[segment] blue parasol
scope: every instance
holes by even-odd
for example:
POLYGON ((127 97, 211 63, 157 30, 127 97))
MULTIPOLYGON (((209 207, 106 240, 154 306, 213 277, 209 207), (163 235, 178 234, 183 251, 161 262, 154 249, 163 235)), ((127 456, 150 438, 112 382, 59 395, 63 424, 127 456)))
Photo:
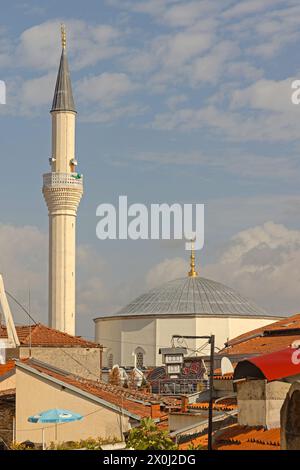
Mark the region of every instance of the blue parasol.
POLYGON ((32 423, 59 423, 70 422, 80 420, 84 417, 77 413, 68 410, 62 409, 50 409, 29 417, 28 421, 32 423))
MULTIPOLYGON (((28 417, 28 421, 32 423, 55 423, 55 438, 57 441, 57 423, 65 423, 82 420, 83 416, 77 413, 68 410, 62 409, 50 409, 28 417)), ((45 449, 44 428, 42 430, 42 446, 43 450, 45 449)))

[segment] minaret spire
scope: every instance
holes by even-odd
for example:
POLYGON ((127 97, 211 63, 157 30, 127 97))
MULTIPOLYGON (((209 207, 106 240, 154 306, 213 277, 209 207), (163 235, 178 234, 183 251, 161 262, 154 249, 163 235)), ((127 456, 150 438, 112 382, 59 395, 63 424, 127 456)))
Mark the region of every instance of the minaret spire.
POLYGON ((56 83, 53 101, 52 105, 51 112, 58 111, 69 111, 76 112, 73 96, 72 90, 71 79, 69 69, 67 56, 66 51, 66 32, 65 25, 61 24, 61 38, 62 50, 59 68, 56 83))
POLYGON ((194 240, 191 240, 191 247, 190 264, 190 271, 188 272, 188 276, 191 277, 197 277, 198 275, 198 274, 195 269, 195 255, 194 244, 194 240))

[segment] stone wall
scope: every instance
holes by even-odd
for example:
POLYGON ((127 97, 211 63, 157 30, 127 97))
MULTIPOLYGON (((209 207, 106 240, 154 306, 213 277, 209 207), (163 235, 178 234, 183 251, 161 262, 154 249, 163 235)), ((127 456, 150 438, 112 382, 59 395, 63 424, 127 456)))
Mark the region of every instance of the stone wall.
POLYGON ((238 382, 237 385, 238 419, 238 423, 241 425, 256 426, 263 426, 268 429, 280 427, 280 410, 290 386, 289 383, 278 381, 268 382, 265 380, 246 380, 248 381, 238 382))
POLYGON ((8 396, 0 396, 0 449, 5 449, 6 446, 2 443, 4 442, 8 447, 13 439, 13 419, 15 415, 15 395, 10 395, 8 396))
MULTIPOLYGON (((67 347, 63 348, 33 347, 31 350, 31 357, 38 360, 85 378, 93 380, 97 380, 101 378, 101 348, 85 348, 67 347)), ((24 358, 29 357, 30 353, 29 348, 21 347, 19 352, 20 358, 24 358)))
POLYGON ((300 382, 295 382, 291 387, 287 394, 283 405, 281 411, 281 450, 300 450, 300 382))

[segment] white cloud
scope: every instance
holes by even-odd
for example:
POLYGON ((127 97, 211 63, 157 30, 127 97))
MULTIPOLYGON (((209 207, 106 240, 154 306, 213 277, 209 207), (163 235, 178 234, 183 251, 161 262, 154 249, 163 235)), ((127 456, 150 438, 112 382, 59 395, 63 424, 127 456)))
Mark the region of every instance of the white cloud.
MULTIPOLYGON (((256 179, 277 179, 291 181, 299 181, 299 177, 300 164, 298 154, 284 155, 280 156, 249 153, 235 150, 228 152, 213 154, 205 154, 198 151, 182 152, 149 152, 145 151, 130 155, 130 160, 137 162, 145 162, 156 166, 161 165, 176 165, 185 166, 190 165, 216 169, 247 178, 252 177, 256 179)), ((124 157, 122 161, 124 165, 124 157)))
MULTIPOLYGON (((31 314, 36 321, 41 321, 46 324, 48 323, 48 309, 47 305, 48 289, 48 235, 33 226, 17 226, 0 224, 0 248, 1 254, 0 271, 3 276, 6 289, 26 308, 28 308, 29 289, 31 296, 31 314)), ((97 252, 89 246, 82 245, 77 248, 77 320, 79 330, 86 332, 92 328, 92 319, 96 312, 112 310, 119 300, 112 291, 109 279, 110 274, 107 264, 97 252), (86 321, 90 322, 87 328, 86 321)), ((28 317, 13 301, 9 300, 15 321, 22 324, 28 324, 28 317)))
MULTIPOLYGON (((205 277, 219 281, 233 288, 265 308, 271 313, 285 315, 300 312, 299 284, 300 280, 299 266, 300 260, 300 231, 290 230, 285 226, 271 222, 267 222, 262 225, 245 230, 236 234, 216 262, 201 267, 201 274, 205 277)), ((187 261, 181 258, 174 258, 164 260, 151 268, 146 277, 146 283, 149 288, 158 286, 170 280, 186 276, 187 268, 187 261)))
POLYGON ((295 313, 300 310, 299 289, 300 276, 299 272, 300 252, 300 231, 290 230, 286 227, 272 222, 268 222, 263 225, 245 230, 234 236, 228 248, 216 263, 204 268, 205 275, 219 280, 235 288, 242 293, 252 298, 259 304, 266 307, 270 312, 279 313, 285 315, 289 313, 295 313))
POLYGON ((146 276, 146 285, 148 289, 150 289, 159 286, 163 283, 177 278, 184 277, 187 271, 187 263, 184 259, 180 258, 175 258, 171 259, 166 259, 156 265, 150 269, 146 276))
POLYGON ((291 98, 293 90, 292 90, 291 85, 294 79, 292 77, 284 80, 279 81, 262 79, 256 82, 247 88, 235 90, 232 94, 231 99, 231 105, 234 109, 238 108, 248 107, 256 109, 292 113, 299 113, 297 106, 293 105, 291 98))
POLYGON ((276 6, 276 4, 282 4, 282 0, 264 0, 263 2, 259 0, 247 0, 242 2, 238 2, 234 5, 226 10, 222 15, 226 18, 233 18, 246 15, 260 13, 266 10, 271 6, 276 6))
POLYGON ((136 90, 137 86, 133 83, 127 75, 123 73, 103 73, 103 74, 96 76, 84 78, 78 83, 76 87, 79 99, 83 102, 87 101, 92 103, 99 102, 105 106, 112 106, 121 97, 136 90))
MULTIPOLYGON (((120 53, 123 49, 120 45, 120 32, 112 26, 103 24, 92 26, 81 20, 71 19, 66 22, 69 55, 72 59, 72 69, 79 69, 96 64, 100 60, 106 59, 120 53)), ((42 70, 48 70, 53 68, 57 68, 60 50, 60 20, 52 20, 34 26, 26 30, 21 34, 15 54, 17 58, 16 65, 20 66, 42 70)))
POLYGON ((254 140, 268 142, 297 140, 299 136, 298 115, 300 111, 299 106, 291 105, 292 113, 282 112, 261 112, 258 110, 255 115, 247 114, 235 110, 227 109, 214 105, 210 105, 199 108, 179 108, 171 112, 159 113, 155 116, 151 126, 156 129, 171 130, 178 129, 182 131, 189 131, 199 129, 208 129, 214 135, 216 134, 221 135, 231 141, 240 142, 245 142, 254 140))

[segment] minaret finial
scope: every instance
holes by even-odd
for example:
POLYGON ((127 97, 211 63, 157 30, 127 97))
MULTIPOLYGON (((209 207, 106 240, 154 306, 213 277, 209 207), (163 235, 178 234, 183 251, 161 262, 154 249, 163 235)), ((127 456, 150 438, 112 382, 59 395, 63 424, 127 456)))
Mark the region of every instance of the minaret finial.
POLYGON ((61 24, 61 38, 62 48, 65 49, 66 47, 66 29, 64 24, 62 22, 61 24))
POLYGON ((194 245, 194 241, 192 238, 191 243, 191 247, 190 264, 190 271, 188 272, 188 276, 191 277, 197 277, 198 275, 198 274, 195 269, 195 254, 194 245))

